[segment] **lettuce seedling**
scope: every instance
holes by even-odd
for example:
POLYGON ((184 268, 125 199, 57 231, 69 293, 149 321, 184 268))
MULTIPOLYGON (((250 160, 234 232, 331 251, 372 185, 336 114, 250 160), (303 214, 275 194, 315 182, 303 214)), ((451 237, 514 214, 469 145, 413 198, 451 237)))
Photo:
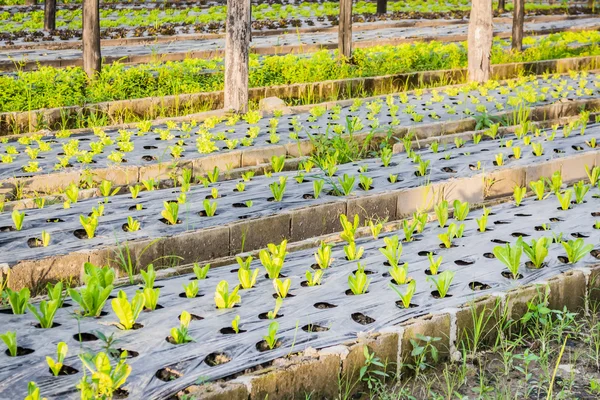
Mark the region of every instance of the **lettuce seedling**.
POLYGON ((444 228, 449 217, 448 207, 449 205, 447 200, 444 200, 435 205, 434 209, 440 228, 444 228))
POLYGON ((403 293, 395 286, 391 284, 389 284, 390 288, 391 288, 397 293, 401 300, 403 307, 403 308, 407 309, 410 307, 411 301, 412 298, 416 290, 416 282, 415 280, 411 280, 408 284, 407 288, 405 293, 403 293))
POLYGON ((575 198, 576 204, 580 204, 583 203, 585 196, 589 190, 591 186, 585 185, 583 181, 580 181, 575 184, 574 183, 573 189, 575 194, 575 198))
POLYGON ((503 166, 504 162, 503 153, 499 153, 495 155, 495 162, 497 166, 503 166))
POLYGON ((381 160, 384 167, 388 167, 391 162, 393 153, 392 149, 390 147, 386 147, 382 149, 381 154, 381 160))
POLYGON ((220 309, 227 308, 233 308, 233 306, 241 301, 241 297, 238 293, 239 289, 239 286, 235 286, 231 293, 229 291, 229 283, 225 280, 221 280, 218 285, 217 285, 214 298, 216 306, 220 309))
POLYGON ((198 280, 202 280, 206 278, 211 266, 211 264, 209 263, 205 264, 202 268, 198 263, 194 263, 193 266, 193 271, 195 275, 198 280))
POLYGON ((570 207, 571 199, 573 192, 572 190, 566 190, 564 193, 556 192, 556 196, 560 204, 561 209, 564 210, 568 210, 570 207))
POLYGON ((25 213, 24 212, 20 212, 17 210, 15 208, 12 212, 11 216, 16 230, 19 231, 21 230, 23 226, 23 222, 25 217, 25 213))
POLYGON ((537 200, 541 200, 544 198, 545 190, 546 185, 544 180, 542 179, 541 179, 537 181, 532 181, 529 183, 530 187, 536 196, 537 200))
POLYGON ((158 304, 158 300, 160 295, 160 288, 145 287, 142 291, 136 291, 144 296, 144 309, 151 311, 155 310, 158 304))
POLYGON ((61 308, 67 293, 63 291, 63 282, 59 281, 54 285, 47 283, 46 288, 49 300, 54 300, 58 301, 58 308, 61 308))
POLYGON ((416 167, 417 171, 416 172, 417 176, 418 176, 422 177, 426 175, 431 161, 429 160, 424 160, 420 159, 418 160, 418 164, 416 167))
POLYGON ((453 223, 448 226, 446 233, 438 234, 438 237, 442 242, 446 248, 450 248, 452 246, 452 242, 454 238, 461 238, 463 234, 464 228, 464 224, 462 224, 457 228, 456 224, 453 223))
POLYGON ((357 213, 354 217, 353 222, 350 222, 345 214, 340 214, 340 222, 342 226, 343 231, 340 236, 344 240, 349 243, 354 242, 355 240, 355 234, 357 229, 359 225, 359 217, 357 213))
POLYGON ((249 267, 242 267, 238 269, 238 277, 240 284, 243 289, 248 289, 253 288, 255 284, 259 273, 259 269, 257 268, 251 271, 249 267))
POLYGON ((240 316, 238 315, 236 315, 234 319, 231 322, 231 326, 233 330, 237 335, 239 332, 240 327, 239 326, 240 320, 240 316))
POLYGON ((274 309, 267 312, 267 318, 271 320, 275 319, 283 303, 283 298, 279 297, 278 296, 275 302, 275 306, 274 309))
POLYGON ((405 263, 401 266, 397 265, 392 267, 388 269, 388 271, 390 275, 398 285, 402 285, 408 282, 409 278, 408 277, 408 263, 405 263))
POLYGON ((142 184, 146 190, 147 191, 153 191, 158 185, 154 178, 150 178, 142 181, 142 184))
POLYGON ((480 232, 485 232, 487 224, 488 217, 490 213, 490 210, 486 207, 484 205, 483 209, 483 213, 481 217, 476 219, 479 229, 480 232))
POLYGON ((347 174, 343 174, 342 178, 338 178, 338 182, 340 185, 342 189, 342 193, 346 196, 347 196, 352 193, 352 192, 354 188, 356 178, 347 174))
POLYGON ((133 199, 136 199, 139 195, 139 193, 141 189, 141 185, 137 184, 139 185, 131 186, 129 188, 131 194, 131 198, 133 199))
POLYGON ((170 332, 174 343, 180 345, 178 344, 183 344, 188 343, 194 341, 192 337, 189 335, 188 331, 189 325, 191 321, 191 315, 188 311, 183 311, 179 319, 180 321, 180 326, 172 328, 170 332))
POLYGON ((493 252, 494 256, 508 268, 512 275, 513 279, 518 279, 519 275, 520 260, 521 258, 523 248, 519 245, 518 241, 517 244, 512 246, 508 243, 505 244, 505 246, 498 246, 494 247, 493 252))
POLYGON ((144 307, 145 301, 144 295, 139 292, 135 294, 130 303, 125 292, 121 290, 118 294, 117 298, 113 299, 111 303, 113 310, 119 319, 119 323, 118 325, 121 329, 126 330, 132 329, 144 307))
POLYGON ((314 198, 317 199, 319 198, 321 192, 325 182, 321 179, 316 179, 318 180, 313 181, 313 186, 314 198))
POLYGON ((431 275, 437 275, 440 266, 442 261, 442 257, 440 255, 437 260, 433 258, 433 253, 429 252, 427 255, 429 262, 430 267, 429 268, 431 275))
POLYGON ((277 295, 281 298, 286 298, 288 294, 289 290, 291 286, 291 279, 288 278, 283 281, 279 279, 274 279, 273 281, 273 285, 275 289, 277 295))
POLYGON ((112 284, 105 287, 99 284, 98 278, 94 277, 88 279, 86 287, 80 288, 79 291, 72 289, 68 289, 70 297, 81 306, 84 316, 97 317, 99 316, 113 288, 112 284))
POLYGON ((39 305, 39 312, 32 304, 27 304, 27 308, 33 313, 35 317, 39 322, 41 328, 46 329, 52 328, 55 315, 59 307, 59 300, 52 300, 48 301, 42 300, 39 305))
POLYGON ((358 260, 361 258, 364 252, 364 248, 361 246, 357 248, 356 243, 354 242, 350 242, 349 244, 343 247, 343 249, 347 259, 351 261, 358 260))
POLYGON ((64 359, 66 358, 68 351, 68 345, 64 342, 59 342, 57 346, 57 357, 56 361, 49 356, 46 356, 46 360, 48 365, 54 376, 58 376, 64 364, 64 359))
POLYGON ((515 186, 513 190, 513 196, 515 203, 517 207, 521 205, 523 199, 526 193, 526 187, 515 186))
POLYGON ((163 202, 164 208, 164 210, 162 210, 161 215, 170 225, 174 225, 177 224, 178 220, 179 203, 175 202, 169 202, 165 201, 163 202))
POLYGON ((375 225, 371 219, 369 222, 369 226, 372 236, 374 240, 377 240, 381 231, 383 229, 383 225, 380 221, 376 224, 375 225))
POLYGON ((549 238, 543 237, 537 239, 532 239, 531 244, 525 242, 522 237, 519 237, 516 244, 522 247, 523 251, 533 264, 535 268, 541 268, 544 261, 548 254, 551 241, 549 238))
POLYGON ((92 214, 91 216, 87 217, 83 215, 80 215, 80 222, 85 231, 89 240, 95 237, 95 232, 98 225, 98 218, 96 215, 92 214))
POLYGON ((6 294, 7 298, 12 310, 13 314, 18 315, 25 314, 30 297, 30 290, 27 288, 23 288, 19 291, 14 291, 10 288, 6 288, 6 294))
POLYGON ((209 182, 213 184, 217 182, 219 178, 219 172, 220 172, 219 168, 215 166, 212 172, 207 172, 207 175, 209 182))
POLYGON ((115 272, 114 268, 109 268, 108 266, 102 267, 97 267, 87 261, 84 265, 84 282, 89 285, 89 281, 93 278, 96 278, 98 284, 102 287, 106 287, 112 284, 115 278, 115 272))
POLYGON ((286 188, 287 177, 285 176, 280 176, 278 182, 274 182, 269 185, 269 187, 273 195, 274 200, 278 202, 281 201, 285 192, 286 188))
POLYGON ((12 357, 16 357, 17 355, 17 340, 16 331, 9 331, 4 334, 0 334, 0 337, 7 347, 10 355, 12 357))
POLYGON ((539 143, 531 142, 531 145, 533 153, 536 157, 539 157, 543 155, 543 145, 540 141, 539 143))
POLYGON ((309 269, 305 273, 305 278, 306 276, 308 286, 312 287, 313 286, 320 285, 321 280, 323 275, 323 271, 324 270, 321 269, 314 271, 314 275, 309 269))
POLYGON ((241 258, 243 257, 236 256, 236 260, 240 268, 242 268, 249 269, 251 265, 253 258, 252 256, 249 256, 245 259, 241 258))
POLYGON ((595 186, 598 181, 599 181, 600 177, 600 167, 598 166, 594 166, 590 171, 590 168, 586 165, 585 167, 586 173, 588 177, 590 185, 595 186))
POLYGON ((563 241, 561 243, 567 254, 568 263, 572 264, 577 262, 580 260, 592 250, 594 249, 592 244, 585 245, 584 240, 581 238, 575 240, 563 241))
POLYGON ((464 221, 467 217, 469 213, 470 209, 469 204, 468 202, 460 202, 459 200, 455 200, 453 203, 454 211, 454 218, 458 221, 464 221))
POLYGON ((89 373, 83 376, 77 387, 84 395, 94 399, 110 399, 119 388, 124 385, 133 368, 126 363, 127 357, 127 352, 125 351, 120 354, 118 363, 113 366, 109 357, 106 353, 102 352, 94 355, 88 353, 80 354, 79 357, 89 373))
POLYGON ((107 180, 102 180, 99 186, 99 189, 102 196, 106 198, 104 200, 105 204, 108 200, 108 197, 114 196, 119 190, 119 188, 118 187, 111 191, 112 187, 112 182, 111 182, 107 180))
POLYGON ((153 264, 149 264, 146 270, 141 270, 140 273, 144 282, 144 287, 147 288, 153 288, 156 277, 156 272, 155 272, 153 264))
POLYGON ((398 177, 398 175, 396 174, 390 174, 388 177, 388 181, 391 183, 395 183, 397 181, 398 177))
POLYGON ((350 289, 354 295, 358 295, 366 293, 371 279, 368 279, 363 267, 358 262, 358 269, 355 273, 348 275, 348 284, 350 289))
POLYGON ((330 266, 333 259, 331 256, 331 245, 321 241, 321 243, 315 254, 315 260, 320 269, 326 269, 330 266))
POLYGON ((277 341, 278 341, 276 336, 279 328, 279 324, 275 321, 272 321, 269 325, 268 332, 267 336, 263 336, 263 337, 268 346, 271 350, 277 345, 277 341))
POLYGON ((278 173, 282 171, 285 165, 285 155, 281 155, 283 156, 272 156, 270 162, 271 160, 271 166, 274 172, 278 173))
POLYGON ((514 146, 513 148, 512 146, 513 154, 515 159, 518 160, 521 158, 522 150, 520 146, 514 146))
POLYGON ((139 221, 130 216, 128 216, 127 219, 126 230, 129 232, 134 232, 139 230, 141 225, 139 221))
POLYGON ((363 190, 368 191, 371 189, 373 181, 374 180, 370 177, 360 174, 359 177, 359 185, 363 190))
POLYGON ((270 279, 274 279, 278 278, 284 263, 285 257, 287 254, 286 249, 287 243, 286 239, 278 246, 272 243, 268 244, 268 250, 261 250, 259 253, 259 258, 263 266, 266 270, 268 274, 270 279))
POLYGON ((433 282, 441 299, 446 297, 453 279, 456 273, 451 271, 447 270, 436 275, 428 277, 427 280, 433 282))
POLYGON ((551 178, 545 180, 547 180, 548 186, 552 192, 557 193, 559 192, 561 188, 563 183, 561 173, 561 171, 555 171, 551 177, 551 178))
POLYGON ((41 396, 39 387, 37 386, 35 382, 32 381, 28 383, 28 390, 27 395, 24 400, 47 400, 46 398, 42 398, 41 396))
POLYGON ((402 221, 402 226, 404 233, 406 242, 411 242, 413 239, 413 235, 418 226, 420 221, 416 219, 411 220, 409 223, 406 219, 402 221))
POLYGON ((215 215, 217 208, 218 205, 216 201, 212 202, 208 199, 204 199, 203 204, 204 210, 207 217, 212 217, 215 215))
POLYGON ((187 298, 195 298, 197 295, 199 291, 199 287, 198 282, 197 280, 192 280, 194 281, 191 281, 186 284, 182 284, 185 294, 187 298))
POLYGON ((51 235, 47 231, 43 230, 41 234, 41 236, 42 246, 45 247, 49 246, 51 238, 51 235))

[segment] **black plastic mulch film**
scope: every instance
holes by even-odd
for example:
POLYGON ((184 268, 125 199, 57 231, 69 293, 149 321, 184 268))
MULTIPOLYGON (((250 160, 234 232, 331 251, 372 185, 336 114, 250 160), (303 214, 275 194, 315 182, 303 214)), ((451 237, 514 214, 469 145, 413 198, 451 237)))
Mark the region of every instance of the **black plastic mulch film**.
MULTIPOLYGON (((356 240, 366 250, 361 260, 371 281, 367 294, 355 296, 346 294, 348 275, 357 269, 357 261, 346 261, 341 244, 334 246, 332 266, 326 270, 321 286, 303 287, 304 274, 314 262, 314 249, 290 253, 281 272, 292 280, 291 296, 285 299, 278 318, 280 347, 262 353, 255 345, 262 340, 271 321, 259 318, 259 314, 272 310, 275 304, 273 284, 266 276, 262 267, 257 284, 253 289, 241 291, 241 306, 218 311, 213 300, 214 290, 218 282, 226 279, 232 287, 237 283, 237 264, 210 270, 207 279, 199 282, 201 298, 188 299, 180 297, 184 285, 193 277, 186 275, 155 282, 161 291, 159 304, 165 308, 143 313, 138 321, 144 328, 125 332, 112 325, 117 319, 108 302, 105 307, 106 315, 98 319, 86 318, 81 319, 81 332, 90 333, 99 330, 107 334, 114 333, 118 339, 118 348, 134 351, 136 356, 128 360, 133 370, 125 386, 130 398, 163 399, 201 379, 213 380, 226 377, 249 368, 309 347, 322 348, 355 338, 359 332, 379 330, 417 316, 464 304, 481 294, 501 291, 545 279, 570 269, 598 263, 600 230, 593 228, 594 221, 600 218, 600 190, 592 188, 582 204, 574 204, 570 210, 558 210, 559 203, 553 194, 543 201, 526 198, 520 208, 511 203, 492 207, 486 233, 477 232, 476 218, 482 215, 482 210, 473 211, 465 221, 464 238, 454 240, 455 247, 443 249, 437 235, 446 231, 432 221, 412 242, 404 243, 401 261, 409 264, 409 276, 417 281, 417 291, 411 302, 418 307, 402 309, 396 305, 397 295, 388 287, 391 280, 379 249, 384 245, 383 236, 374 241, 371 237, 356 240), (514 243, 520 235, 526 240, 561 233, 565 239, 582 238, 596 249, 573 266, 558 259, 566 254, 560 244, 551 244, 546 267, 537 270, 526 268, 524 255, 521 266, 522 280, 503 278, 504 264, 490 257, 493 247, 505 242, 514 243), (435 299, 425 273, 429 265, 426 255, 430 251, 443 258, 440 271, 451 270, 457 272, 447 298, 435 299), (196 342, 174 346, 165 340, 171 328, 179 325, 178 315, 184 310, 201 318, 190 323, 190 334, 196 342), (235 335, 221 333, 221 329, 228 328, 235 315, 240 315, 242 333, 235 335), (157 377, 157 373, 167 367, 176 379, 165 382, 157 377), (230 360, 222 364, 207 363, 207 359, 230 360), (551 232, 541 229, 542 224, 550 224, 551 232)), ((77 322, 72 316, 75 305, 59 310, 55 320, 60 326, 43 331, 33 326, 34 320, 31 314, 16 316, 0 313, 0 327, 17 332, 19 346, 33 349, 34 353, 14 358, 0 354, 0 398, 15 399, 24 397, 28 381, 36 381, 44 396, 51 398, 77 398, 75 386, 82 373, 54 378, 45 362, 46 355, 55 356, 57 342, 66 341, 70 348, 65 364, 82 370, 76 354, 83 351, 96 352, 101 350, 101 341, 77 342, 73 336, 78 334, 77 322)), ((138 287, 124 287, 130 298, 138 287)), ((404 237, 401 231, 384 235, 404 237)), ((260 267, 260 261, 254 260, 251 268, 260 267)))

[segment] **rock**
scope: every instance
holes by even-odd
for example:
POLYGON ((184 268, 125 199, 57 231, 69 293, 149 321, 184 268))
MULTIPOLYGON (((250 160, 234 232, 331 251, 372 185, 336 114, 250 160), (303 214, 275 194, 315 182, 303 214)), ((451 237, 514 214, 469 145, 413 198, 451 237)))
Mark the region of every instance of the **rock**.
POLYGON ((265 112, 281 111, 285 114, 291 112, 291 109, 286 105, 284 101, 277 97, 267 97, 269 98, 264 98, 260 100, 259 105, 259 109, 265 112))

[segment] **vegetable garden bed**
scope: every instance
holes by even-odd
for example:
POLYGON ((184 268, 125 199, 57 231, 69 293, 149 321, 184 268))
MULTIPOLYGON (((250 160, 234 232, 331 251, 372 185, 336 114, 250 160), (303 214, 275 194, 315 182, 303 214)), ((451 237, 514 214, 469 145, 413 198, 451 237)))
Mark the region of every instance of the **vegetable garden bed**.
MULTIPOLYGON (((189 286, 195 277, 188 275, 158 281, 148 286, 160 289, 160 309, 140 313, 135 330, 122 330, 113 325, 119 320, 108 305, 100 318, 73 319, 70 311, 79 307, 69 300, 70 307, 58 310, 54 327, 42 332, 30 315, 0 314, 4 327, 16 332, 21 357, 2 356, 0 393, 11 398, 24 396, 27 381, 35 380, 45 396, 77 397, 74 386, 81 377, 80 365, 72 349, 64 361, 72 375, 53 377, 46 364, 45 356, 54 354, 58 341, 65 341, 71 349, 78 347, 78 338, 84 338, 83 348, 94 353, 106 349, 99 339, 99 331, 106 335, 113 333, 118 341, 118 351, 127 350, 132 371, 120 393, 133 398, 166 398, 196 382, 223 378, 308 348, 323 349, 316 359, 314 350, 306 352, 320 368, 311 374, 312 380, 295 381, 287 387, 275 388, 279 377, 285 379, 286 371, 273 372, 268 376, 255 376, 252 385, 240 385, 241 379, 230 384, 230 390, 251 391, 254 399, 269 393, 281 396, 300 388, 306 391, 330 390, 341 365, 346 372, 360 363, 345 348, 329 347, 353 340, 365 330, 382 333, 369 343, 372 349, 394 362, 409 351, 408 340, 417 332, 448 335, 439 345, 445 355, 451 354, 456 339, 468 334, 472 311, 453 309, 490 293, 506 292, 519 287, 517 293, 502 297, 516 314, 541 290, 526 284, 539 283, 573 269, 578 270, 546 282, 554 307, 580 308, 588 291, 590 268, 598 264, 598 250, 581 243, 597 244, 600 231, 594 227, 600 191, 593 187, 580 204, 573 204, 569 210, 557 210, 558 202, 554 194, 540 201, 525 198, 519 207, 509 203, 489 208, 483 230, 474 217, 481 218, 482 211, 474 211, 463 221, 452 220, 447 223, 464 224, 463 234, 447 249, 437 237, 447 231, 432 221, 410 240, 394 241, 405 236, 400 232, 387 233, 376 239, 354 239, 346 234, 347 242, 365 249, 359 260, 348 261, 342 243, 334 246, 319 285, 307 286, 301 283, 307 270, 313 275, 320 267, 311 263, 315 249, 288 254, 279 278, 282 282, 290 278, 291 286, 273 320, 261 319, 276 303, 272 281, 261 272, 253 288, 239 291, 241 298, 235 308, 216 309, 212 297, 214 288, 223 281, 235 286, 240 266, 236 265, 210 270, 204 279, 198 281, 200 289, 197 298, 184 298, 182 286, 189 286), (495 255, 520 238, 528 243, 534 238, 547 237, 548 251, 541 269, 527 267, 522 259, 513 275, 507 274, 506 266, 495 255), (389 286, 392 282, 390 261, 408 268, 407 281, 416 282, 414 295, 405 298, 407 308, 389 286), (170 328, 180 325, 176 317, 185 311, 193 316, 188 333, 194 341, 179 345, 171 344, 168 339, 170 328), (348 277, 364 277, 370 282, 364 294, 352 294, 347 284, 348 277), (404 325, 394 330, 389 328, 430 313, 438 314, 415 325, 404 325), (432 275, 428 252, 441 261, 438 273, 432 275), (570 263, 562 240, 569 241, 568 249, 580 248, 570 263), (239 315, 237 336, 230 322, 239 315), (273 342, 272 349, 264 345, 266 335, 273 342), (27 362, 28 370, 22 370, 23 362, 27 362), (323 368, 328 360, 330 368, 323 368)), ((131 300, 138 286, 120 288, 131 300)), ((403 296, 415 284, 396 285, 403 296)), ((249 263, 250 272, 260 266, 259 260, 249 263)), ((484 303, 493 316, 494 302, 484 303)), ((352 354, 362 350, 362 346, 350 348, 352 354)))

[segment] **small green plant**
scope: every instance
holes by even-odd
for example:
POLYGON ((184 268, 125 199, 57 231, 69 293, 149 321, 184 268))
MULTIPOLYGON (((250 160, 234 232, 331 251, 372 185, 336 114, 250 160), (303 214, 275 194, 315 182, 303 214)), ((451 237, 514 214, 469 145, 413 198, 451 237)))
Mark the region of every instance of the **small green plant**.
POLYGON ((27 288, 23 288, 19 291, 14 291, 10 288, 6 288, 6 296, 11 307, 13 314, 18 315, 26 313, 28 303, 30 298, 30 290, 27 288))
POLYGON ((110 356, 103 352, 100 352, 95 355, 87 353, 81 354, 79 357, 89 373, 83 376, 77 387, 82 393, 82 398, 87 400, 94 399, 110 399, 119 388, 124 385, 133 368, 126 363, 127 357, 127 352, 123 351, 120 356, 118 362, 113 366, 110 361, 110 356))
POLYGON ((57 346, 57 357, 56 361, 49 356, 46 356, 46 360, 48 365, 54 376, 58 376, 64 364, 64 360, 68 352, 68 345, 64 342, 59 342, 57 346))
POLYGON ((533 153, 536 157, 539 157, 543 155, 543 145, 540 141, 539 143, 531 142, 531 145, 533 153))
POLYGON ((367 191, 371 189, 373 181, 373 178, 366 176, 361 174, 360 176, 359 174, 359 185, 363 190, 367 191))
POLYGON ((111 191, 112 187, 112 182, 111 182, 107 180, 102 180, 99 186, 99 189, 102 196, 105 197, 104 201, 107 202, 109 197, 113 196, 119 191, 118 187, 111 191))
POLYGON ((99 316, 113 288, 112 284, 105 286, 101 286, 97 277, 94 277, 87 280, 87 285, 79 290, 69 289, 69 294, 73 300, 81 306, 84 316, 95 317, 99 316))
POLYGON ((402 221, 402 226, 405 237, 405 242, 409 242, 413 241, 413 235, 419 225, 420 220, 414 219, 409 222, 409 221, 405 219, 405 220, 402 221))
POLYGON ((317 269, 319 270, 314 271, 314 273, 309 270, 305 271, 305 276, 307 280, 307 285, 310 287, 318 285, 320 285, 323 274, 323 270, 321 269, 317 269))
POLYGON ((410 280, 408 276, 408 263, 405 263, 401 266, 397 265, 392 267, 388 269, 388 271, 391 277, 392 277, 396 284, 401 285, 402 285, 406 283, 410 280))
POLYGON ((531 181, 529 185, 532 190, 536 196, 537 200, 541 200, 544 198, 545 190, 546 185, 544 180, 542 179, 541 179, 537 181, 531 181))
POLYGON ((164 201, 163 204, 164 208, 161 212, 161 216, 169 223, 167 224, 174 225, 178 223, 179 202, 172 202, 164 201))
POLYGON ((359 224, 359 218, 358 214, 355 215, 353 220, 354 221, 350 222, 345 214, 340 214, 340 222, 342 226, 343 231, 340 235, 341 238, 347 242, 350 243, 355 241, 355 233, 358 228, 359 224))
POLYGON ((433 275, 437 275, 442 261, 442 256, 438 257, 438 259, 434 259, 433 255, 430 251, 427 255, 429 263, 429 270, 432 276, 433 275))
POLYGON ((587 176, 588 176, 589 182, 591 186, 595 186, 598 181, 599 181, 600 177, 600 167, 598 166, 594 166, 590 171, 590 169, 586 164, 585 168, 587 176))
POLYGON ((476 219, 478 226, 480 232, 485 232, 486 230, 488 217, 490 213, 490 210, 486 207, 484 205, 483 209, 483 213, 481 217, 476 219))
POLYGON ((139 221, 130 216, 128 216, 127 219, 126 230, 129 232, 134 232, 139 230, 141 225, 139 221))
POLYGON ((276 346, 278 341, 277 337, 277 333, 279 329, 279 325, 276 321, 272 321, 269 325, 267 335, 263 336, 264 339, 268 346, 271 351, 276 346))
POLYGON ((433 275, 427 278, 429 281, 433 282, 437 290, 438 294, 440 298, 445 298, 449 290, 451 284, 456 273, 451 271, 447 270, 435 275, 433 275))
POLYGON ((259 273, 259 269, 257 268, 252 272, 249 267, 240 267, 238 270, 238 279, 242 288, 244 289, 248 289, 252 288, 255 284, 259 273))
POLYGON ((541 268, 543 264, 545 258, 547 257, 551 241, 549 238, 543 237, 537 239, 532 239, 531 244, 525 242, 522 237, 518 238, 516 245, 522 247, 524 253, 530 260, 532 264, 535 268, 541 268))
POLYGON ((170 330, 172 341, 173 343, 178 345, 188 343, 193 341, 193 338, 190 336, 188 331, 191 320, 191 314, 186 311, 182 311, 179 319, 180 321, 180 326, 178 327, 171 328, 171 332, 170 330))
POLYGON ((513 279, 519 279, 519 273, 520 261, 523 249, 517 241, 517 244, 512 246, 508 243, 505 244, 505 246, 498 246, 494 247, 493 252, 494 256, 507 267, 511 274, 513 279))
POLYGON ((52 328, 55 315, 59 307, 59 300, 49 300, 51 301, 42 300, 39 305, 39 311, 32 304, 27 304, 27 307, 32 313, 39 322, 41 328, 46 329, 52 328))
POLYGON ((572 264, 577 262, 580 260, 591 251, 592 251, 594 246, 591 244, 585 245, 584 241, 581 237, 575 240, 563 241, 561 243, 567 254, 568 263, 572 264))
POLYGON ((560 190, 562 186, 563 181, 562 180, 561 171, 560 170, 556 171, 555 171, 551 177, 547 179, 548 187, 550 188, 551 192, 558 193, 560 190))
POLYGON ((513 196, 515 203, 517 207, 521 205, 523 199, 526 193, 526 187, 515 186, 513 190, 513 196))
POLYGON ((218 285, 217 285, 214 298, 216 306, 220 309, 227 308, 233 308, 233 306, 241 301, 241 297, 238 293, 239 289, 239 286, 234 287, 230 294, 229 289, 229 283, 225 280, 221 280, 218 285))
POLYGON ((358 260, 361 258, 364 252, 364 248, 362 246, 358 247, 357 246, 355 242, 351 242, 343 248, 344 252, 346 256, 347 260, 351 261, 358 260))
POLYGON ((457 228, 456 224, 453 223, 448 226, 446 233, 438 234, 438 238, 439 238, 446 248, 452 247, 452 243, 455 238, 461 238, 464 230, 464 224, 462 224, 457 228))
POLYGON ((278 317, 278 312, 280 309, 283 303, 283 298, 279 297, 278 296, 275 302, 275 306, 274 309, 267 312, 267 317, 269 320, 273 320, 278 317))
POLYGON ((313 186, 314 198, 317 199, 318 199, 323 188, 325 182, 321 179, 318 179, 313 181, 313 186))
POLYGON ((444 228, 449 217, 448 207, 449 205, 447 200, 444 200, 440 202, 434 207, 434 209, 440 228, 444 228))
POLYGON ((358 268, 356 272, 349 275, 348 278, 348 284, 351 291, 354 295, 360 295, 366 293, 371 279, 368 279, 363 267, 358 262, 358 268))
POLYGON ((400 298, 403 308, 407 309, 410 308, 411 301, 414 294, 416 290, 416 282, 415 280, 411 280, 408 284, 407 288, 405 293, 403 293, 395 286, 391 284, 389 284, 390 288, 391 288, 397 293, 400 298))
POLYGON ((342 189, 342 193, 346 196, 347 196, 352 193, 352 192, 354 188, 356 178, 347 174, 343 174, 342 178, 338 178, 338 181, 342 189))
POLYGON ((60 281, 55 284, 47 283, 46 288, 49 300, 54 300, 58 301, 58 306, 60 309, 63 305, 64 299, 66 296, 66 292, 63 292, 63 283, 64 282, 60 281))
POLYGON ((371 219, 369 222, 369 226, 372 236, 374 240, 377 240, 381 231, 383 229, 383 225, 380 221, 376 224, 375 225, 371 219))
POLYGON ((85 231, 88 238, 89 239, 91 239, 95 237, 95 232, 97 228, 98 224, 98 217, 95 215, 88 216, 80 215, 80 222, 85 231))
POLYGON ((233 320, 232 320, 231 324, 233 331, 237 334, 238 334, 240 329, 239 325, 240 321, 240 316, 238 315, 237 314, 233 320))
POLYGON ((276 293, 278 297, 282 298, 286 298, 289 292, 289 290, 291 286, 291 278, 290 280, 289 278, 284 280, 276 279, 273 280, 273 285, 276 293))
POLYGON ((384 238, 385 247, 378 249, 386 258, 390 266, 393 268, 398 266, 399 260, 402 254, 403 248, 401 244, 397 235, 392 236, 384 238))
POLYGON ((271 166, 274 172, 278 173, 282 171, 285 165, 285 155, 281 155, 283 156, 272 156, 271 159, 271 166))
POLYGON ((4 334, 1 334, 0 337, 7 347, 10 355, 12 357, 16 357, 18 348, 17 345, 17 340, 16 331, 9 331, 4 334))
POLYGON ((580 204, 583 203, 585 196, 591 187, 587 185, 582 181, 580 181, 575 184, 574 184, 573 188, 575 195, 575 200, 576 204, 580 204))
POLYGON ((571 199, 573 192, 572 190, 566 190, 564 193, 556 192, 556 196, 559 202, 560 206, 562 210, 566 210, 570 209, 571 199))
POLYGON ((331 256, 332 246, 327 244, 323 241, 321 241, 320 245, 315 254, 314 254, 316 262, 319 267, 324 270, 330 266, 333 259, 331 256))
POLYGON ((212 217, 216 214, 217 206, 218 206, 217 202, 213 202, 208 199, 204 199, 203 204, 204 210, 207 217, 212 217))
POLYGON ((43 399, 41 396, 39 387, 37 386, 35 382, 32 381, 28 383, 28 395, 23 399, 26 400, 48 400, 44 397, 43 399))
POLYGON ((131 197, 132 199, 136 199, 138 197, 141 190, 142 186, 138 184, 139 185, 129 186, 130 194, 131 192, 131 197))
POLYGON ((282 200, 284 194, 286 189, 287 176, 280 176, 278 182, 274 182, 269 185, 269 187, 273 195, 274 200, 278 202, 282 200))
POLYGON ((469 213, 470 209, 468 202, 462 202, 456 199, 453 203, 454 211, 454 218, 458 221, 464 221, 467 217, 469 213))
POLYGON ((259 258, 263 266, 266 270, 270 279, 274 279, 278 278, 284 263, 287 252, 286 250, 287 246, 287 240, 283 240, 280 245, 277 245, 270 243, 267 250, 261 250, 259 253, 259 258))
POLYGON ((418 165, 415 167, 417 168, 416 175, 422 177, 426 175, 431 161, 429 160, 425 160, 419 159, 418 161, 418 165))
POLYGON ((119 320, 118 327, 124 330, 129 330, 133 328, 140 314, 144 307, 145 299, 142 293, 136 293, 130 302, 128 299, 127 295, 124 291, 120 290, 116 298, 111 301, 112 308, 119 320))
POLYGON ((160 296, 160 288, 145 287, 143 290, 136 292, 141 294, 144 298, 144 309, 151 311, 155 310, 158 304, 158 300, 160 296))
POLYGON ((193 298, 197 297, 199 290, 198 280, 192 280, 186 284, 182 284, 186 298, 193 298))
POLYGON ((206 278, 211 266, 210 262, 201 267, 198 263, 194 263, 193 266, 193 271, 195 275, 198 280, 202 280, 206 278))
POLYGON ((503 153, 499 153, 495 155, 495 165, 499 166, 503 166, 504 164, 504 158, 503 153))

